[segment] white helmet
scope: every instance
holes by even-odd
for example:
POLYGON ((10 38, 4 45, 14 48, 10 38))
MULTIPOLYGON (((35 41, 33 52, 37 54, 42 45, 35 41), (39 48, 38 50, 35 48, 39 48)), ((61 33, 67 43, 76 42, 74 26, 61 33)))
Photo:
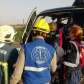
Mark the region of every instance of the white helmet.
POLYGON ((14 35, 16 34, 16 33, 13 27, 12 26, 4 25, 5 26, 0 26, 0 41, 3 42, 13 42, 14 35))

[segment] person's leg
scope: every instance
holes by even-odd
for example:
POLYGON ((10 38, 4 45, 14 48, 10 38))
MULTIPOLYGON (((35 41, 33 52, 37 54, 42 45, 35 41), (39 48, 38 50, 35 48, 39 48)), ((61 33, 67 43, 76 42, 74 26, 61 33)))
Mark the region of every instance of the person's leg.
POLYGON ((64 71, 64 67, 61 63, 60 66, 60 67, 58 71, 59 83, 60 84, 65 84, 63 83, 64 81, 64 76, 63 78, 64 71))
POLYGON ((70 80, 71 84, 80 84, 81 76, 81 70, 77 69, 73 71, 71 77, 71 82, 70 80))

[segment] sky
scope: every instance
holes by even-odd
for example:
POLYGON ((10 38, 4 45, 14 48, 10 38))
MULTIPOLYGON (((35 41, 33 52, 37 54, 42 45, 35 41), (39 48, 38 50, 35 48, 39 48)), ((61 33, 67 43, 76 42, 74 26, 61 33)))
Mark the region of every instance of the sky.
POLYGON ((22 24, 24 19, 24 22, 26 22, 28 17, 29 17, 30 12, 31 12, 34 7, 37 7, 37 13, 38 13, 46 9, 57 8, 62 7, 71 6, 74 1, 75 0, 0 0, 0 25, 11 24, 22 24))

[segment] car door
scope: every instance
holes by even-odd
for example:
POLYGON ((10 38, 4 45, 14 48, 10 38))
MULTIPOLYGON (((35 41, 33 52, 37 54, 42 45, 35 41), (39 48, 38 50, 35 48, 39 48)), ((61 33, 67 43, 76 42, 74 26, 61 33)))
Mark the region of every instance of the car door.
POLYGON ((23 44, 27 42, 30 35, 31 31, 32 30, 34 21, 36 17, 36 8, 34 8, 30 14, 29 16, 26 24, 25 27, 22 37, 21 44, 23 44))

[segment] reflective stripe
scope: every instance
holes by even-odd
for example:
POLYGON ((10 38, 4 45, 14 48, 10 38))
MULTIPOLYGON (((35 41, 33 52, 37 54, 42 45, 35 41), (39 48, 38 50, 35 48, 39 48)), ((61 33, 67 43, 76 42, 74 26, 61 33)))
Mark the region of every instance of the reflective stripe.
POLYGON ((77 54, 76 63, 74 64, 75 63, 66 62, 65 60, 64 65, 71 67, 77 67, 79 65, 80 55, 78 48, 78 47, 74 41, 70 41, 70 43, 74 44, 75 48, 76 46, 77 54))
POLYGON ((51 84, 49 83, 44 83, 47 84, 51 84))
POLYGON ((69 62, 64 62, 64 65, 71 67, 77 67, 77 65, 69 62))
POLYGON ((26 66, 25 65, 24 70, 31 71, 40 72, 46 69, 48 69, 43 67, 39 68, 26 66))

